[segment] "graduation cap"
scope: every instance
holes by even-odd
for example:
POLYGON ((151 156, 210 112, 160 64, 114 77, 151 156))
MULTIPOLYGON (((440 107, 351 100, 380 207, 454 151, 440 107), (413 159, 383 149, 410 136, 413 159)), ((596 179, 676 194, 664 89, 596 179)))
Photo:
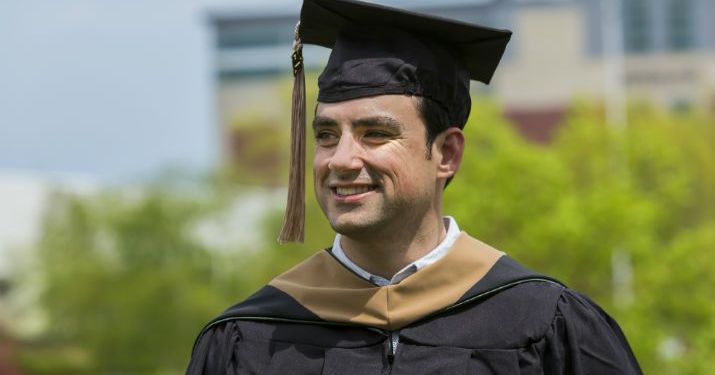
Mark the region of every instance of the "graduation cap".
POLYGON ((304 235, 305 187, 305 88, 302 52, 302 43, 314 44, 332 49, 327 65, 318 80, 320 102, 336 102, 370 96, 390 94, 412 95, 430 98, 445 110, 452 125, 462 128, 466 122, 471 106, 469 86, 472 79, 488 84, 506 48, 511 32, 354 0, 304 0, 295 33, 292 60, 294 78, 291 135, 291 159, 287 208, 278 242, 302 242, 304 235))

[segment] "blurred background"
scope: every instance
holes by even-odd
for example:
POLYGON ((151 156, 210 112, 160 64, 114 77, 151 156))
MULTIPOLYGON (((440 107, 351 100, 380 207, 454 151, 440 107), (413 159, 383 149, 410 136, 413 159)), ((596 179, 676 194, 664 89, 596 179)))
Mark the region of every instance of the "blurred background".
MULTIPOLYGON (((0 374, 180 374, 187 364, 194 338, 204 323, 310 253, 331 244, 333 235, 309 191, 307 237, 305 245, 278 246, 275 241, 285 200, 290 102, 290 46, 301 0, 164 0, 133 2, 6 0, 0 2, 0 374)), ((464 164, 446 193, 445 213, 455 216, 462 229, 510 254, 529 267, 557 278, 592 297, 620 322, 646 374, 715 374, 715 101, 715 0, 374 0, 380 3, 513 30, 515 35, 490 86, 474 84, 464 164)), ((316 47, 305 48, 309 115, 317 94, 315 80, 330 51, 316 47)))

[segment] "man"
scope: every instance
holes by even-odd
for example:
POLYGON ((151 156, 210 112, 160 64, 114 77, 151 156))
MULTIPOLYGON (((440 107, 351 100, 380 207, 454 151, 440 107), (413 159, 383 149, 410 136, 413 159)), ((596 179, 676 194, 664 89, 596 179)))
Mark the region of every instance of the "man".
MULTIPOLYGON (((206 326, 197 339, 187 374, 637 374, 642 373, 618 325, 589 299, 550 279, 527 270, 502 253, 460 231, 454 218, 443 217, 441 201, 443 189, 458 170, 464 147, 463 128, 470 110, 469 78, 489 83, 511 33, 348 0, 304 0, 294 62, 295 73, 301 74, 300 42, 316 43, 333 49, 319 83, 320 89, 313 128, 315 140, 314 179, 317 201, 337 234, 333 244, 275 279, 244 302, 234 306, 206 326)), ((282 239, 302 239, 301 168, 301 100, 295 102, 292 190, 282 239)), ((302 86, 298 78, 295 91, 299 100, 302 86)))

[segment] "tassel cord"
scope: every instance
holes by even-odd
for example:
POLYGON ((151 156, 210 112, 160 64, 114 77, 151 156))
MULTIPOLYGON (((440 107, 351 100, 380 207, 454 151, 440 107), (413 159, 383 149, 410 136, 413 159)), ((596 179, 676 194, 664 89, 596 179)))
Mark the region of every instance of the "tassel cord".
POLYGON ((287 203, 282 228, 278 239, 279 243, 294 242, 303 242, 304 238, 305 206, 305 159, 306 137, 305 114, 306 110, 305 97, 305 79, 302 52, 302 43, 299 33, 300 22, 297 23, 292 55, 292 63, 294 79, 292 97, 291 129, 290 166, 287 203))

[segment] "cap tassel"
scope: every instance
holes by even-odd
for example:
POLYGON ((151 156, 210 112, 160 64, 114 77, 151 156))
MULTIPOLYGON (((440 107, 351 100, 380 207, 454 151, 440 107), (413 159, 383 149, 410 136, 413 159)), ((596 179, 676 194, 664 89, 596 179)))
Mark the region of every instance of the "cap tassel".
POLYGON ((303 243, 304 237, 305 207, 305 144, 306 120, 305 113, 306 109, 305 98, 305 82, 302 49, 302 43, 299 32, 300 22, 295 26, 295 37, 292 55, 292 63, 294 79, 292 97, 291 132, 290 164, 288 194, 285 214, 281 231, 278 239, 278 243, 295 242, 303 243))

